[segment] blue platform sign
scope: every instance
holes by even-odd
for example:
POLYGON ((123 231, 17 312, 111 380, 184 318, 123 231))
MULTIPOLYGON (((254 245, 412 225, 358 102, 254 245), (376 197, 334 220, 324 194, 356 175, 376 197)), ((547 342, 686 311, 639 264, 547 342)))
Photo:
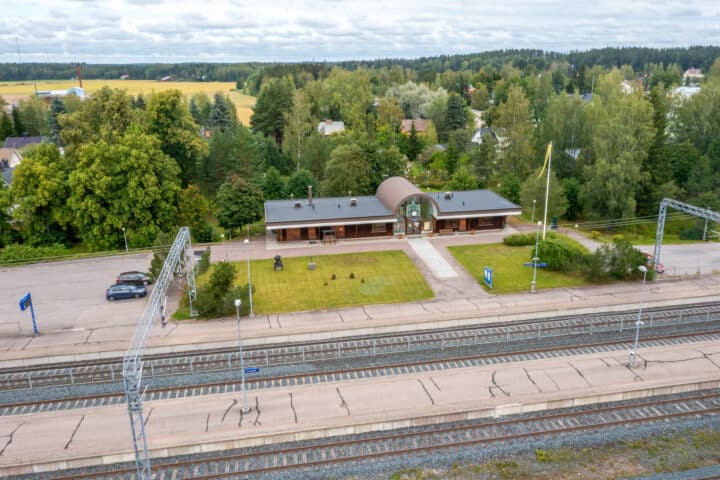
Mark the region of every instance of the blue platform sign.
MULTIPOLYGON (((539 268, 546 268, 548 264, 545 262, 538 262, 536 265, 538 269, 539 268)), ((526 267, 532 267, 536 264, 535 263, 531 262, 523 264, 526 267)))
POLYGON ((260 369, 256 367, 246 367, 248 368, 244 368, 244 373, 258 373, 260 369))
POLYGON ((493 277, 493 269, 489 268, 491 267, 484 267, 484 282, 488 287, 488 288, 492 289, 493 277))
POLYGON ((34 335, 38 335, 39 334, 36 322, 34 310, 30 291, 19 300, 19 306, 21 311, 25 311, 28 308, 30 308, 33 325, 34 335))

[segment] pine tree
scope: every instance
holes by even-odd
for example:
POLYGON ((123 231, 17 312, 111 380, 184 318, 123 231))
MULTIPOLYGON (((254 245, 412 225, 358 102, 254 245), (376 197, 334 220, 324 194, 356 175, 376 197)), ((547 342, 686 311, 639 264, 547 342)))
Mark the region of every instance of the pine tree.
POLYGON ((15 136, 22 136, 25 131, 25 128, 22 121, 20 117, 20 112, 17 107, 13 106, 12 111, 12 118, 15 131, 15 136))
POLYGON ((63 146, 60 136, 60 132, 61 128, 58 122, 57 117, 62 114, 66 114, 66 108, 64 102, 56 96, 52 101, 48 115, 48 123, 50 128, 49 135, 51 141, 59 146, 63 146))
POLYGON ((8 137, 13 136, 14 130, 13 124, 10 118, 5 111, 0 118, 0 141, 4 141, 8 137))

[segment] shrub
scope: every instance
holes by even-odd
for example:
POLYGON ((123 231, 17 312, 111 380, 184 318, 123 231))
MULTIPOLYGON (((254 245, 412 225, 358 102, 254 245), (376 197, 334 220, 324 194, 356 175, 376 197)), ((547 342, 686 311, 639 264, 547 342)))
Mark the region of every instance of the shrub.
MULTIPOLYGON (((612 246, 607 245, 603 245, 597 249, 595 253, 586 257, 583 268, 584 275, 591 281, 607 280, 611 279, 624 280, 638 278, 642 278, 643 274, 637 267, 646 264, 647 260, 641 251, 633 247, 630 242, 622 238, 616 238, 612 246)), ((651 280, 654 279, 655 272, 649 269, 646 276, 651 280)))
POLYGON ((214 318, 229 314, 234 312, 234 299, 233 295, 238 293, 233 289, 233 283, 236 272, 235 266, 228 262, 222 261, 216 265, 207 284, 197 291, 197 295, 196 308, 200 316, 204 318, 214 318))
MULTIPOLYGON (((538 244, 538 256, 542 262, 546 262, 548 270, 563 271, 576 271, 580 270, 583 264, 585 256, 589 254, 588 250, 578 242, 567 237, 559 235, 547 236, 545 240, 541 240, 538 244)), ((531 261, 535 252, 532 248, 530 257, 531 261)))
POLYGON ((65 246, 61 244, 54 244, 50 246, 43 246, 35 247, 27 245, 12 244, 0 249, 0 264, 13 264, 28 263, 34 261, 48 259, 68 254, 65 246))
POLYGON ((534 245, 536 240, 536 233, 531 233, 523 234, 517 233, 504 237, 503 243, 508 246, 525 246, 534 245))

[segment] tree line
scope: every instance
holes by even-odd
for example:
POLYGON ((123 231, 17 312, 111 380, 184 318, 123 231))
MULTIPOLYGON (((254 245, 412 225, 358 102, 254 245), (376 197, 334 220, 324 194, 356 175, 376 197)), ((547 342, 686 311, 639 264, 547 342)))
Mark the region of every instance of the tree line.
MULTIPOLYGON (((238 82, 238 88, 243 88, 246 80, 250 79, 250 88, 257 93, 259 84, 265 77, 278 78, 288 76, 311 75, 315 80, 326 78, 332 68, 377 70, 397 68, 412 71, 421 82, 432 82, 436 74, 447 71, 478 70, 484 66, 492 66, 497 69, 508 63, 521 70, 531 66, 539 70, 545 70, 554 62, 567 62, 577 72, 584 66, 590 68, 596 65, 609 68, 627 65, 640 72, 648 64, 677 65, 683 70, 694 67, 708 69, 720 54, 720 46, 693 46, 688 47, 660 48, 634 47, 612 47, 564 53, 534 49, 509 49, 457 55, 442 55, 409 59, 390 58, 360 61, 279 63, 248 62, 244 63, 202 63, 198 62, 173 64, 150 63, 146 64, 80 64, 83 77, 95 79, 116 79, 126 74, 133 79, 158 80, 165 76, 173 76, 175 80, 192 81, 223 81, 238 82)), ((52 80, 76 78, 78 63, 36 63, 0 63, 0 81, 19 81, 52 80)))
POLYGON ((423 82, 414 71, 395 66, 381 69, 335 67, 304 72, 300 63, 281 78, 266 73, 259 78, 257 100, 249 127, 237 122, 233 104, 222 94, 185 97, 177 90, 136 97, 107 87, 83 102, 73 96, 55 100, 26 99, 0 119, 0 130, 48 135, 50 142, 25 152, 22 164, 16 168, 11 188, 0 190, 0 242, 41 245, 81 243, 93 250, 122 247, 125 233, 131 246, 146 246, 177 225, 189 225, 196 240, 212 240, 211 218, 229 232, 262 218, 264 200, 305 197, 308 184, 321 196, 370 195, 387 176, 404 175, 421 187, 454 189, 490 188, 522 206, 527 214, 534 205, 537 219, 543 214, 544 177, 540 175, 548 143, 553 142, 549 218, 582 219, 622 218, 656 213, 659 200, 668 196, 715 209, 720 205, 720 60, 712 63, 696 96, 671 96, 672 88, 684 82, 680 65, 646 64, 641 72, 628 65, 610 68, 596 65, 579 70, 559 59, 541 70, 530 63, 521 69, 509 63, 435 73, 432 82, 423 82), (344 131, 325 137, 317 126, 326 121, 343 121, 344 131))

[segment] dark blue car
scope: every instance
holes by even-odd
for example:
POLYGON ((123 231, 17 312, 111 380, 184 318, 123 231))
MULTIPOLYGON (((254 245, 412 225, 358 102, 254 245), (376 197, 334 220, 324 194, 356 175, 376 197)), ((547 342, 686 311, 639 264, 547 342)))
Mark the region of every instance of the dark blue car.
POLYGON ((106 292, 106 300, 112 301, 116 299, 131 298, 137 298, 146 296, 147 290, 145 286, 126 283, 116 284, 109 286, 106 292))

